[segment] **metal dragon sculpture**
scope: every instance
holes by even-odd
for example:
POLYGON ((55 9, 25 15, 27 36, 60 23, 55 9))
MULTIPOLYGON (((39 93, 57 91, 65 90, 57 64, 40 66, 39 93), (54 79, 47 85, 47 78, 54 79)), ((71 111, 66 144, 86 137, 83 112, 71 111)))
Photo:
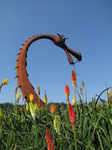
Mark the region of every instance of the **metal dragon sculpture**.
POLYGON ((16 76, 15 78, 17 78, 17 88, 20 88, 23 96, 23 101, 24 99, 24 97, 29 105, 30 100, 29 97, 29 96, 31 92, 34 96, 34 100, 33 103, 36 103, 40 105, 40 107, 41 107, 45 108, 45 104, 44 103, 39 97, 34 90, 34 89, 30 82, 28 78, 28 75, 26 69, 27 64, 26 62, 27 52, 30 45, 35 41, 41 39, 48 39, 52 41, 53 41, 53 43, 57 46, 58 46, 64 50, 68 58, 68 60, 70 64, 74 64, 73 60, 70 54, 71 54, 75 57, 76 57, 79 62, 80 62, 82 58, 81 54, 71 49, 65 44, 65 40, 69 38, 63 38, 65 37, 59 34, 57 34, 58 36, 51 35, 45 34, 40 34, 35 36, 34 36, 30 38, 26 41, 25 42, 22 47, 21 49, 20 47, 20 52, 18 53, 18 57, 16 61, 16 65, 15 69, 17 69, 16 76))

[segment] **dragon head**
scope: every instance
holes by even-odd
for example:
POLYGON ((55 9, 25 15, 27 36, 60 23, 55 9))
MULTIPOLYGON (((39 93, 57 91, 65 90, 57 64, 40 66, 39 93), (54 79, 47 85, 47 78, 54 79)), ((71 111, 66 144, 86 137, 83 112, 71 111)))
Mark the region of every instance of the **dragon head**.
POLYGON ((65 38, 64 36, 57 33, 58 36, 55 36, 54 41, 53 41, 55 45, 56 45, 65 50, 66 53, 70 64, 74 64, 73 60, 70 54, 71 54, 75 57, 76 57, 79 62, 82 60, 82 56, 81 53, 75 52, 77 51, 70 49, 72 48, 67 47, 66 43, 65 45, 65 40, 70 38, 65 38))

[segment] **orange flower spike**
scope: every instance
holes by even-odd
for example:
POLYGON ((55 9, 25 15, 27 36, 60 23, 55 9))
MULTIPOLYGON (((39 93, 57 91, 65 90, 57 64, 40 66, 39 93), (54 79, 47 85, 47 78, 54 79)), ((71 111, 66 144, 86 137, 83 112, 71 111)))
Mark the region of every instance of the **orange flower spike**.
POLYGON ((72 70, 71 78, 73 86, 75 86, 76 82, 76 75, 74 71, 72 70))
POLYGON ((50 108, 51 114, 52 112, 53 116, 56 110, 56 106, 54 105, 53 104, 50 108))
POLYGON ((66 85, 65 88, 65 94, 67 98, 68 103, 69 101, 70 90, 68 85, 66 85))
POLYGON ((52 136, 47 126, 46 128, 46 139, 48 150, 54 150, 54 144, 52 136))
POLYGON ((75 111, 72 105, 69 103, 69 115, 70 123, 71 121, 73 128, 73 132, 74 130, 75 122, 76 118, 75 111))

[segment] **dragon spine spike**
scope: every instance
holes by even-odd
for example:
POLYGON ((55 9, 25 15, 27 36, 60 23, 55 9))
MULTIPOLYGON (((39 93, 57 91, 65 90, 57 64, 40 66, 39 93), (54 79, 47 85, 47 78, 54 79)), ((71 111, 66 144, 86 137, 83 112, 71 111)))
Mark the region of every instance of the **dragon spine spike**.
POLYGON ((67 38, 64 38, 58 34, 58 36, 51 35, 45 34, 38 34, 40 35, 33 36, 26 41, 25 42, 20 49, 19 54, 18 52, 18 57, 16 61, 16 65, 15 69, 17 69, 16 76, 15 78, 17 78, 17 87, 20 87, 23 97, 24 100, 24 97, 29 105, 30 100, 29 97, 29 95, 32 93, 34 95, 34 99, 33 103, 37 103, 39 107, 45 108, 45 104, 44 103, 38 96, 34 90, 34 88, 31 84, 28 78, 28 74, 26 70, 27 62, 26 60, 27 54, 28 49, 31 44, 35 41, 41 39, 48 39, 52 41, 53 41, 53 43, 57 46, 58 46, 63 49, 66 53, 70 64, 73 64, 74 63, 71 56, 70 57, 70 53, 80 61, 82 57, 81 54, 71 49, 65 45, 65 39, 67 38))

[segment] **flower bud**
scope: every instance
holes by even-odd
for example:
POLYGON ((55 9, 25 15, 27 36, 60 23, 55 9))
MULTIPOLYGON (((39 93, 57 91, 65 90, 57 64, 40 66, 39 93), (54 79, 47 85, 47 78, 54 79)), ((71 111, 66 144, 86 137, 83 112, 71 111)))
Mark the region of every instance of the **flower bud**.
POLYGON ((29 98, 31 102, 34 100, 34 95, 31 93, 30 92, 29 98))
POLYGON ((8 79, 6 78, 4 78, 4 80, 2 82, 3 85, 5 85, 9 83, 8 79))

